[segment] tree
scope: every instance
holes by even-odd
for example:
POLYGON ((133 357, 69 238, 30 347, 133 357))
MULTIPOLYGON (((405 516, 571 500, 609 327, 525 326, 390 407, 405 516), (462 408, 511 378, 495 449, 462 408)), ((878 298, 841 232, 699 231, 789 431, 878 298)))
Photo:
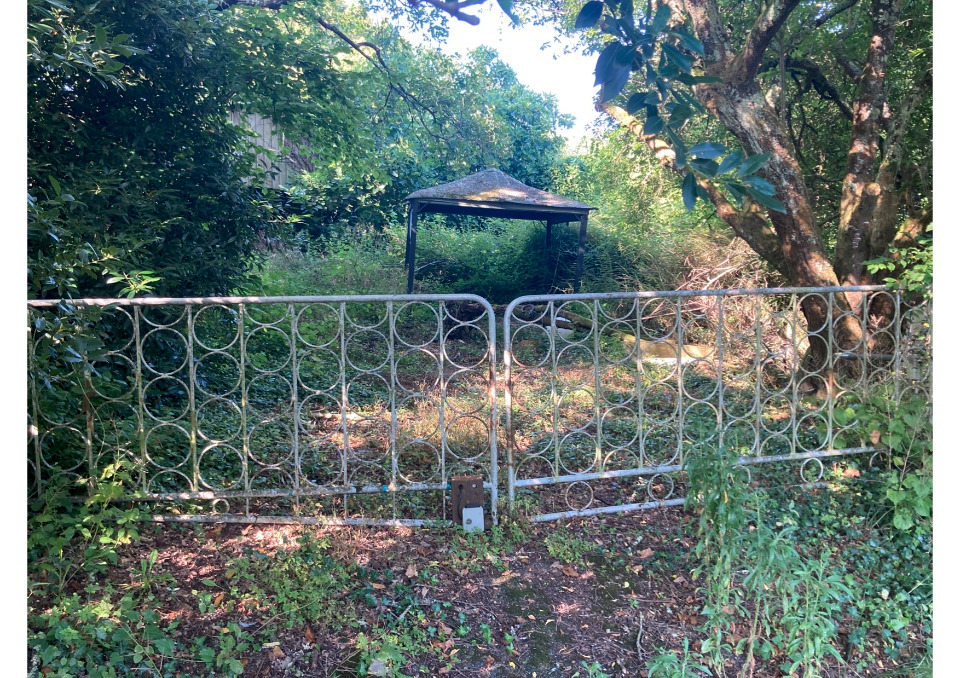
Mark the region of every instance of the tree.
MULTIPOLYGON (((929 3, 885 0, 803 3, 799 0, 767 1, 747 17, 736 16, 734 5, 715 0, 670 0, 633 17, 629 2, 617 4, 614 11, 598 2, 588 3, 579 14, 579 26, 596 25, 614 38, 606 45, 613 67, 598 62, 598 78, 602 83, 601 108, 639 132, 642 140, 685 173, 684 190, 688 204, 701 194, 714 203, 720 216, 765 259, 798 286, 854 286, 873 282, 865 262, 887 254, 895 239, 916 236, 920 225, 932 220, 932 195, 921 181, 924 143, 929 137, 931 67, 929 3), (689 148, 680 135, 696 108, 705 109, 741 147, 717 162, 727 148, 707 142, 689 148), (848 138, 814 160, 802 134, 810 108, 824 102, 832 105, 818 109, 816 125, 850 130, 848 138), (653 88, 638 107, 635 93, 626 103, 627 111, 612 103, 628 83, 623 82, 623 68, 640 69, 644 84, 653 88), (816 208, 831 204, 821 193, 840 193, 836 229, 821 229, 816 208), (643 128, 630 120, 630 108, 646 112, 643 128), (841 182, 835 175, 845 154, 841 182), (831 258, 827 238, 836 240, 831 258), (670 147, 659 139, 663 130, 670 147)), ((862 335, 862 324, 852 314, 833 328, 839 346, 846 348, 873 337, 862 335)), ((803 307, 809 328, 824 327, 828 312, 825 304, 812 297, 803 307)), ((821 365, 825 338, 815 335, 808 360, 821 365)), ((859 307, 860 295, 848 292, 840 310, 859 307)), ((889 317, 892 308, 870 308, 868 314, 889 317)))
MULTIPOLYGON (((559 16, 567 27, 586 31, 588 49, 599 52, 596 72, 601 91, 598 108, 629 129, 667 166, 681 173, 684 201, 690 208, 698 198, 711 201, 723 220, 774 268, 798 286, 854 286, 874 282, 867 262, 889 255, 891 246, 908 244, 932 223, 932 191, 929 147, 932 97, 931 3, 915 0, 839 0, 828 3, 788 0, 745 3, 722 0, 659 0, 642 3, 593 0, 564 6, 559 16)), ((874 340, 850 314, 834 328, 840 347, 874 340)), ((826 305, 811 297, 802 307, 810 328, 823 327, 828 313, 826 305)), ((814 336, 808 359, 821 365, 826 348, 822 337, 814 336)), ((860 296, 852 292, 838 298, 842 310, 859 309, 860 296)), ((894 309, 880 305, 869 309, 868 317, 888 318, 894 309)), ((460 12, 475 3, 459 2, 455 9, 460 12)))

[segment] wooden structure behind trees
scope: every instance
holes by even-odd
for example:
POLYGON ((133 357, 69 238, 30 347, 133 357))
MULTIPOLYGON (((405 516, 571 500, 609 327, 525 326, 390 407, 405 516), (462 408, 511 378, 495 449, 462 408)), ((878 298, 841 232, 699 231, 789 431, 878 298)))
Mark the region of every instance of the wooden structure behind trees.
POLYGON ((405 198, 408 204, 408 226, 405 257, 405 265, 408 273, 407 294, 412 293, 415 273, 416 238, 418 216, 423 213, 436 213, 470 215, 482 217, 546 221, 545 245, 549 247, 553 223, 579 222, 579 234, 574 293, 579 292, 582 273, 589 211, 597 208, 528 186, 497 169, 487 169, 452 182, 413 192, 405 198))

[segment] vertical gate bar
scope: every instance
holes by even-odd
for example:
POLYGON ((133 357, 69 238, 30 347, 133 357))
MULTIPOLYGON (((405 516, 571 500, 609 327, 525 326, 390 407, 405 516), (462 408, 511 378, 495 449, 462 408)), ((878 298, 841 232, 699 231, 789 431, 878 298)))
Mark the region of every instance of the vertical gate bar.
POLYGON ((594 394, 595 448, 595 459, 597 470, 602 472, 604 468, 602 450, 601 425, 602 419, 600 398, 601 400, 602 387, 600 373, 600 300, 594 300, 592 311, 593 315, 593 358, 594 380, 594 394))
POLYGON ((722 449, 725 444, 725 428, 723 424, 724 420, 724 373, 723 368, 724 364, 723 337, 724 297, 717 297, 715 303, 717 318, 717 322, 715 326, 716 340, 716 352, 715 356, 717 387, 718 409, 718 444, 722 449))
POLYGON ((299 366, 297 352, 298 319, 295 306, 292 302, 287 306, 290 314, 290 347, 292 386, 291 390, 293 423, 293 439, 294 471, 294 510, 297 516, 300 512, 301 476, 301 464, 299 443, 300 421, 300 407, 298 387, 299 377, 299 366))
POLYGON ((195 491, 199 489, 199 460, 197 456, 197 436, 198 424, 195 399, 196 369, 194 358, 194 325, 193 306, 188 304, 186 308, 187 320, 187 356, 188 378, 188 403, 190 423, 190 456, 192 463, 192 489, 195 491))
MULTIPOLYGON (((341 467, 343 476, 342 486, 346 487, 349 482, 349 472, 348 459, 350 452, 347 414, 348 404, 348 393, 346 379, 346 348, 347 344, 346 329, 346 302, 341 301, 338 310, 338 319, 340 334, 340 353, 339 357, 340 367, 341 395, 341 403, 340 414, 342 434, 341 467)), ((343 514, 345 520, 348 516, 348 494, 342 494, 343 514)))
POLYGON ((511 321, 512 307, 508 306, 504 313, 504 319, 503 323, 504 329, 504 361, 505 379, 504 383, 505 391, 505 402, 507 461, 508 505, 511 517, 514 517, 515 501, 515 484, 516 480, 515 467, 515 440, 513 414, 513 359, 511 341, 511 321))
POLYGON ((35 483, 38 496, 42 493, 42 457, 40 445, 40 414, 36 382, 36 373, 37 369, 35 343, 32 336, 32 325, 31 321, 32 309, 28 306, 27 342, 28 346, 28 386, 30 397, 32 401, 31 406, 33 422, 33 426, 30 432, 33 439, 35 474, 35 483))
POLYGON ((559 419, 559 401, 557 395, 557 384, 559 369, 558 358, 556 348, 556 334, 552 328, 556 326, 556 316, 554 302, 549 301, 547 311, 551 324, 551 329, 548 340, 551 359, 551 383, 550 400, 552 409, 551 444, 554 456, 553 463, 553 469, 555 477, 560 475, 559 466, 560 455, 558 429, 559 419))
MULTIPOLYGON (((247 389, 246 376, 247 365, 246 354, 246 305, 241 302, 238 306, 238 326, 240 379, 242 450, 242 475, 245 490, 249 492, 252 486, 250 475, 250 432, 247 428, 247 415, 249 400, 247 389)), ((245 515, 250 516, 250 499, 245 497, 245 515)))
MULTIPOLYGON (((396 487, 398 474, 397 423, 398 425, 396 394, 397 390, 397 380, 395 350, 395 335, 396 329, 393 302, 388 300, 386 306, 388 329, 388 363, 390 371, 389 404, 391 419, 389 437, 389 446, 391 457, 391 466, 390 483, 391 487, 396 487)), ((397 519, 396 492, 391 492, 393 519, 397 519)))
POLYGON ((684 466, 684 426, 685 422, 684 411, 684 391, 682 361, 683 331, 682 304, 682 297, 676 297, 676 318, 675 333, 677 348, 677 357, 675 365, 677 386, 677 441, 678 445, 677 450, 678 462, 680 466, 684 466))
MULTIPOLYGON (((439 424, 441 448, 440 453, 440 475, 441 483, 448 485, 446 465, 446 458, 448 446, 446 427, 446 413, 448 381, 446 375, 446 338, 444 330, 444 320, 447 308, 442 300, 438 304, 438 311, 436 315, 438 326, 438 335, 440 339, 440 356, 439 375, 440 391, 439 424)), ((442 518, 447 519, 447 504, 445 498, 441 502, 442 518)), ((442 496, 446 497, 446 489, 442 496)))
MULTIPOLYGON (((829 366, 828 373, 829 382, 827 392, 827 439, 828 449, 832 449, 832 438, 834 426, 834 408, 836 392, 836 375, 838 367, 834 354, 834 345, 835 341, 833 321, 833 314, 836 301, 836 294, 831 291, 828 295, 829 302, 828 309, 828 317, 829 321, 828 328, 828 345, 827 350, 829 358, 827 364, 829 366)), ((860 295, 862 301, 863 296, 860 295)))
POLYGON ((139 484, 145 493, 147 490, 147 467, 148 463, 146 449, 145 412, 144 390, 142 368, 143 357, 142 352, 142 342, 140 330, 141 316, 141 309, 135 306, 133 310, 134 337, 136 357, 135 366, 135 387, 137 396, 138 438, 140 457, 138 466, 140 475, 139 484))
MULTIPOLYGON (((763 307, 760 296, 755 296, 754 301, 755 305, 754 314, 755 319, 754 334, 755 389, 754 400, 754 421, 755 439, 754 446, 757 457, 761 454, 764 441, 763 436, 762 416, 763 410, 761 398, 762 394, 763 360, 761 356, 762 338, 762 330, 763 324, 761 315, 763 307)), ((791 365, 790 380, 794 382, 795 361, 791 358, 791 365)), ((792 306, 795 313, 796 305, 796 298, 792 296, 792 306)), ((791 353, 792 357, 795 350, 795 345, 791 353)))
POLYGON ((498 525, 498 502, 499 498, 498 485, 498 462, 497 431, 498 424, 496 390, 496 322, 495 315, 491 306, 486 304, 485 312, 488 316, 488 395, 491 409, 489 423, 491 503, 491 518, 494 526, 498 525))
MULTIPOLYGON (((799 350, 794 350, 792 359, 793 363, 790 371, 790 388, 792 396, 789 404, 791 421, 790 425, 791 429, 790 450, 790 454, 797 453, 797 430, 798 426, 797 413, 797 404, 799 400, 799 386, 797 378, 798 372, 801 368, 802 361, 799 354, 799 350)), ((803 300, 795 295, 794 296, 795 300, 793 305, 794 309, 795 320, 799 322, 799 314, 802 309, 803 300)), ((811 340, 810 346, 814 345, 811 340)))
POLYGON ((645 445, 643 433, 644 418, 643 397, 642 391, 643 383, 642 353, 641 346, 641 322, 642 308, 639 299, 634 299, 632 310, 635 315, 635 329, 634 334, 635 340, 633 346, 635 371, 634 379, 636 398, 637 420, 636 432, 638 447, 638 468, 642 468, 646 464, 645 445))

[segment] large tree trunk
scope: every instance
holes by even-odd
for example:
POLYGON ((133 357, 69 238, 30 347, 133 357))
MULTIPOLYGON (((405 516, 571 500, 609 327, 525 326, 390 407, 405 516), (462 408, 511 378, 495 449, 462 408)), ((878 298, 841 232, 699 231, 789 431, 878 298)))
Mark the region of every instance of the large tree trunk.
MULTIPOLYGON (((785 206, 786 213, 770 211, 769 216, 779 240, 781 253, 788 277, 797 286, 829 287, 839 285, 839 279, 825 248, 820 231, 815 222, 808 191, 782 119, 763 96, 756 76, 764 50, 798 2, 771 3, 755 22, 742 52, 734 54, 722 29, 714 0, 686 0, 685 5, 705 49, 706 74, 723 79, 720 84, 701 84, 694 88, 699 101, 739 140, 748 155, 770 153, 770 159, 758 173, 777 188, 776 198, 785 206)), ((803 371, 823 373, 823 379, 816 384, 819 389, 828 385, 832 378, 828 361, 828 336, 832 331, 834 347, 842 349, 853 349, 864 340, 861 326, 845 298, 837 296, 835 309, 829 309, 829 300, 818 296, 806 296, 802 308, 810 333, 810 347, 803 361, 803 371)))

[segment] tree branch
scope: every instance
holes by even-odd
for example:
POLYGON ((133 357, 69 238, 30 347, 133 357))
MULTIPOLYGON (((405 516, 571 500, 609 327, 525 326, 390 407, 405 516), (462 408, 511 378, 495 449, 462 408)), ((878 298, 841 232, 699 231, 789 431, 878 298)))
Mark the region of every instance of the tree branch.
POLYGON ((848 0, 842 2, 816 19, 813 23, 812 28, 814 29, 819 28, 827 23, 841 13, 851 8, 859 2, 859 0, 848 0))
POLYGON ((725 68, 731 59, 731 51, 724 24, 721 19, 715 0, 685 0, 686 11, 690 15, 695 32, 705 48, 704 60, 709 72, 713 74, 709 67, 714 64, 718 64, 725 68))
POLYGON ((771 0, 770 4, 758 17, 747 38, 744 49, 737 58, 739 62, 740 79, 750 79, 756 76, 764 53, 772 40, 792 12, 801 0, 771 0))
MULTIPOLYGON (((779 272, 789 277, 779 237, 767 219, 764 210, 752 201, 746 210, 737 210, 713 183, 703 180, 698 180, 699 185, 704 189, 717 211, 717 215, 729 225, 736 235, 744 239, 750 247, 779 272)), ((597 104, 597 111, 605 113, 634 134, 652 151, 662 166, 679 174, 684 174, 676 164, 675 151, 656 135, 644 134, 642 122, 623 109, 608 102, 597 104)))
POLYGON ((835 86, 827 79, 818 65, 808 58, 787 58, 787 68, 802 70, 807 74, 810 83, 821 97, 836 103, 844 117, 853 121, 853 109, 843 100, 842 96, 835 86))
POLYGON ((479 24, 479 18, 473 15, 464 13, 462 10, 466 7, 482 4, 487 0, 467 0, 455 1, 433 0, 423 0, 427 3, 457 19, 474 26, 479 24))
POLYGON ((265 9, 279 9, 288 3, 290 0, 220 0, 217 5, 217 9, 221 10, 229 8, 237 5, 265 9))

